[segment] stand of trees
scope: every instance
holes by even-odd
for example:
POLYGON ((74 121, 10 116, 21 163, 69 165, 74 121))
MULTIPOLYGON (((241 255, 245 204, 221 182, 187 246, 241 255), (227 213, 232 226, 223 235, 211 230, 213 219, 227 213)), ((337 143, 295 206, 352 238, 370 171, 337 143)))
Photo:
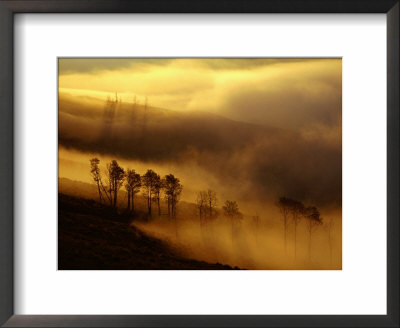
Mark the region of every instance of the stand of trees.
POLYGON ((216 192, 210 189, 207 190, 198 192, 196 200, 196 205, 199 212, 200 221, 200 225, 202 226, 207 225, 207 224, 211 219, 216 217, 217 213, 216 209, 217 203, 217 199, 216 192))
POLYGON ((152 216, 152 203, 156 202, 159 217, 161 214, 161 210, 160 201, 164 192, 168 206, 168 217, 176 217, 177 207, 183 187, 179 179, 172 174, 166 175, 163 179, 157 173, 150 169, 142 176, 132 169, 124 170, 115 159, 106 165, 105 177, 103 179, 100 168, 100 161, 97 157, 90 159, 90 174, 97 187, 99 196, 99 201, 102 203, 107 200, 113 208, 117 208, 118 196, 118 192, 125 182, 125 188, 127 192, 127 210, 134 212, 135 208, 135 195, 142 191, 147 201, 148 216, 152 216))
POLYGON ((311 260, 311 253, 312 233, 315 229, 315 228, 323 223, 323 220, 320 216, 318 209, 314 206, 307 207, 299 201, 292 199, 284 197, 280 197, 277 203, 277 205, 283 217, 284 233, 285 253, 287 250, 287 232, 290 221, 289 220, 291 219, 294 225, 295 251, 295 259, 297 255, 297 227, 301 219, 305 219, 306 221, 307 230, 309 235, 309 244, 308 248, 309 260, 311 260))
POLYGON ((103 195, 105 195, 110 203, 111 207, 116 207, 117 203, 117 198, 119 189, 123 185, 123 181, 125 177, 125 173, 123 169, 118 165, 117 161, 114 160, 107 164, 106 176, 104 185, 102 177, 99 166, 100 162, 99 158, 91 158, 90 161, 90 171, 91 175, 97 186, 99 195, 99 201, 101 202, 105 201, 103 195))

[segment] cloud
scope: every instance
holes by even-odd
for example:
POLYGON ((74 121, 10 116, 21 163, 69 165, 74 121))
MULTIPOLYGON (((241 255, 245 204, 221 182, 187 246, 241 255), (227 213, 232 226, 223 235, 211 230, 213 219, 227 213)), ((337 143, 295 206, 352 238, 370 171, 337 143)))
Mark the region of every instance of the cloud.
POLYGON ((153 107, 166 108, 184 112, 197 111, 214 113, 242 121, 295 130, 299 130, 321 124, 328 126, 341 124, 341 59, 241 59, 134 59, 98 59, 93 61, 89 59, 75 59, 73 64, 67 62, 62 65, 74 67, 73 73, 60 76, 60 88, 73 94, 84 93, 105 99, 107 95, 117 92, 124 102, 133 102, 133 99, 142 104, 147 100, 153 107))
POLYGON ((77 57, 75 58, 59 58, 59 74, 64 75, 78 73, 86 73, 95 74, 104 71, 117 71, 123 69, 134 69, 138 71, 147 71, 156 68, 164 67, 172 63, 180 67, 187 67, 206 68, 214 70, 220 70, 243 69, 245 70, 283 63, 301 62, 310 59, 302 58, 174 58, 170 57, 160 58, 110 57, 93 57, 81 58, 77 57))
POLYGON ((134 59, 130 58, 106 57, 104 58, 59 58, 58 64, 60 75, 66 75, 79 73, 82 74, 96 74, 105 71, 114 71, 125 70, 129 68, 144 71, 154 67, 163 66, 170 62, 170 59, 154 59, 138 58, 134 59))

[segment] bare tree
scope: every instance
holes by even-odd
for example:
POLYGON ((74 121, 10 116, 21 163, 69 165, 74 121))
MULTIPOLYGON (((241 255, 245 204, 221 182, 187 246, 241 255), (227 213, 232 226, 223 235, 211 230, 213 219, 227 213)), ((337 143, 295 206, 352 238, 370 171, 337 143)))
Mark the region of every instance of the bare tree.
POLYGON ((109 165, 111 164, 107 164, 106 178, 107 188, 106 188, 103 186, 105 193, 109 201, 111 206, 113 206, 113 179, 112 175, 113 175, 111 166, 109 165))
POLYGON ((91 169, 90 171, 91 175, 97 186, 99 195, 99 201, 102 202, 103 200, 101 188, 101 178, 100 169, 99 167, 100 161, 97 157, 90 159, 90 165, 91 169))
POLYGON ((214 210, 217 204, 217 201, 216 192, 210 189, 208 189, 206 193, 207 197, 207 201, 208 211, 209 218, 212 218, 215 213, 214 214, 214 210))
POLYGON ((234 201, 227 200, 224 205, 223 208, 224 214, 229 218, 231 222, 232 234, 232 243, 234 238, 235 225, 240 222, 243 216, 242 215, 239 211, 239 209, 238 204, 234 201))
POLYGON ((111 206, 115 207, 116 209, 117 205, 117 198, 118 192, 120 188, 123 184, 123 181, 125 177, 125 173, 123 169, 119 166, 116 160, 112 160, 111 163, 107 164, 107 171, 108 189, 108 193, 111 206))
POLYGON ((216 212, 215 207, 216 209, 217 201, 216 192, 210 189, 204 191, 200 191, 197 195, 196 202, 197 207, 199 211, 200 221, 200 225, 203 226, 207 226, 208 221, 212 219, 212 218, 216 216, 216 212))
POLYGON ((311 260, 311 255, 312 237, 312 233, 315 229, 317 226, 321 225, 323 221, 317 208, 313 206, 311 207, 304 208, 303 215, 307 220, 307 229, 309 233, 309 248, 308 246, 309 252, 309 260, 311 260))
POLYGON ((208 205, 207 198, 207 192, 205 191, 201 191, 197 193, 196 204, 199 211, 200 222, 200 226, 202 226, 207 223, 206 222, 207 209, 208 205))
POLYGON ((150 168, 142 178, 142 183, 144 187, 144 194, 147 200, 148 208, 148 213, 151 217, 152 211, 152 203, 154 190, 157 178, 159 178, 159 175, 152 170, 150 168))
POLYGON ((140 192, 141 182, 141 178, 140 174, 138 174, 133 170, 128 169, 126 173, 126 182, 125 187, 128 193, 128 210, 130 210, 134 211, 134 195, 140 192))

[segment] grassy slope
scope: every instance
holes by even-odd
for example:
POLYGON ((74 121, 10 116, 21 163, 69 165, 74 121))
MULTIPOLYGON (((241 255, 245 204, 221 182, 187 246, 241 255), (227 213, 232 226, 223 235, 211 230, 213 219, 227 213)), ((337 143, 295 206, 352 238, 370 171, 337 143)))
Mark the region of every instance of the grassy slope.
POLYGON ((122 270, 175 269, 194 270, 203 269, 210 270, 231 269, 230 267, 219 264, 213 264, 187 259, 179 255, 179 252, 162 241, 147 235, 140 230, 130 225, 130 219, 122 215, 115 214, 109 207, 92 200, 80 198, 59 194, 58 213, 59 211, 58 226, 58 269, 63 270, 122 270))

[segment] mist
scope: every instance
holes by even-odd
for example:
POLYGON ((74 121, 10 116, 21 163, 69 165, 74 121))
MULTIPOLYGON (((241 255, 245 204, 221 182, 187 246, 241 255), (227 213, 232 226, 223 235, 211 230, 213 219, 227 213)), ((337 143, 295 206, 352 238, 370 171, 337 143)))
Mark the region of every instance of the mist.
POLYGON ((327 215, 326 224, 312 233, 311 253, 309 253, 309 239, 304 222, 300 223, 297 229, 296 254, 294 240, 294 226, 289 226, 288 241, 286 251, 283 236, 283 228, 281 215, 273 204, 269 204, 256 223, 254 216, 245 215, 241 221, 233 227, 229 219, 220 210, 220 215, 206 226, 200 226, 199 216, 187 209, 181 211, 175 223, 163 217, 154 219, 150 222, 133 224, 153 236, 165 240, 176 247, 183 256, 213 263, 221 263, 240 268, 259 270, 280 270, 289 269, 293 270, 310 269, 318 270, 327 269, 336 270, 341 269, 342 258, 341 237, 341 221, 340 212, 325 212, 327 215), (328 228, 330 222, 336 222, 328 228))

